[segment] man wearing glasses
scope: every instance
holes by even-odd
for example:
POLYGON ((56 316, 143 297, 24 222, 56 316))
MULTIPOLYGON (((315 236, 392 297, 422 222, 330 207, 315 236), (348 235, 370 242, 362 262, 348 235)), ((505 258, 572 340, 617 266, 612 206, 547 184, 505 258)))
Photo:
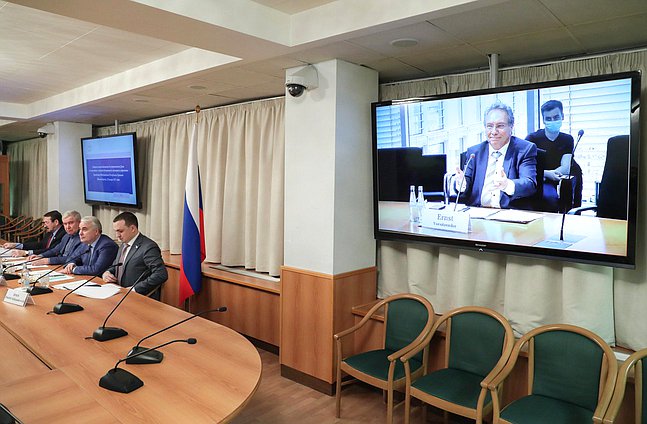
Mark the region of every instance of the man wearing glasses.
POLYGON ((477 145, 467 149, 467 159, 471 158, 463 172, 458 167, 453 181, 455 190, 461 193, 461 200, 470 206, 476 206, 498 208, 516 208, 527 209, 532 207, 531 203, 529 198, 535 194, 537 185, 536 180, 536 163, 537 149, 534 143, 512 136, 514 125, 514 116, 510 107, 502 103, 497 102, 490 106, 484 114, 484 122, 487 140, 477 145))

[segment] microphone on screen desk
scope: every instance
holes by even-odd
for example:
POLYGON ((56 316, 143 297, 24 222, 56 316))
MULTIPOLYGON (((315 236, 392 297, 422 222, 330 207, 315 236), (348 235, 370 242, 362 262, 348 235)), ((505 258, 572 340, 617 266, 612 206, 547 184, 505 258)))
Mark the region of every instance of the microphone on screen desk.
POLYGON ((118 327, 106 327, 106 323, 111 316, 140 281, 142 281, 143 277, 149 275, 151 272, 147 269, 144 270, 122 298, 115 306, 105 319, 103 325, 94 330, 91 338, 98 341, 106 341, 125 336, 129 333, 125 330, 118 327))
MULTIPOLYGON (((578 132, 578 136, 571 155, 570 161, 569 170, 566 180, 571 184, 571 172, 573 165, 574 161, 574 157, 575 151, 580 141, 584 134, 584 130, 580 129, 578 132)), ((559 240, 563 242, 564 240, 564 234, 565 218, 568 212, 567 210, 563 210, 562 219, 561 223, 559 240)), ((570 199, 569 208, 572 208, 573 204, 573 191, 571 190, 571 194, 570 199)))
POLYGON ((471 154, 470 154, 469 158, 465 165, 463 175, 460 183, 458 186, 458 191, 454 207, 454 211, 456 211, 460 196, 462 187, 464 183, 465 179, 465 171, 467 171, 467 169, 471 161, 475 158, 475 154, 473 153, 471 154))
POLYGON ((126 364, 147 364, 160 363, 163 359, 163 353, 153 349, 142 347, 140 345, 143 341, 158 334, 168 330, 187 321, 211 312, 227 312, 227 307, 223 306, 216 308, 199 312, 189 317, 179 321, 169 326, 163 328, 141 339, 131 350, 128 354, 126 360, 126 364))
POLYGON ((117 361, 114 367, 107 372, 99 381, 99 386, 108 390, 124 393, 129 393, 143 386, 143 381, 133 374, 126 370, 118 367, 119 363, 126 361, 127 364, 129 359, 134 358, 146 354, 150 351, 175 343, 181 342, 191 344, 196 344, 197 340, 194 338, 190 338, 186 339, 179 339, 173 340, 128 356, 117 361))

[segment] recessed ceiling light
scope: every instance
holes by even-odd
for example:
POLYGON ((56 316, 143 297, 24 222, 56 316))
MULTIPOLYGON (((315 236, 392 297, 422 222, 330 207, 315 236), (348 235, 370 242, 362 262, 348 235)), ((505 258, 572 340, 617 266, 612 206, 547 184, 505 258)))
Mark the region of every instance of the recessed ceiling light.
POLYGON ((188 87, 194 90, 203 90, 207 88, 206 86, 198 85, 192 85, 188 87))
POLYGON ((150 101, 146 99, 134 99, 134 102, 143 103, 147 103, 150 101))
POLYGON ((411 38, 400 38, 402 39, 397 39, 390 42, 391 45, 395 47, 403 47, 401 48, 412 47, 418 45, 419 41, 417 39, 411 38))

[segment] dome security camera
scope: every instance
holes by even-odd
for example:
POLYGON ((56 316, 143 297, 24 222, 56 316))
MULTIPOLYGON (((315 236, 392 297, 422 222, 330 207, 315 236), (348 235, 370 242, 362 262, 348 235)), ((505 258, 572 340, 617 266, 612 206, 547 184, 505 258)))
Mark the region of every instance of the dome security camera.
POLYGON ((286 85, 288 93, 293 97, 300 97, 306 90, 310 90, 318 87, 318 76, 315 66, 309 65, 286 77, 286 85))
POLYGON ((38 128, 37 133, 40 138, 44 138, 48 135, 50 134, 54 134, 56 131, 55 127, 53 123, 49 123, 44 126, 40 128, 38 128))

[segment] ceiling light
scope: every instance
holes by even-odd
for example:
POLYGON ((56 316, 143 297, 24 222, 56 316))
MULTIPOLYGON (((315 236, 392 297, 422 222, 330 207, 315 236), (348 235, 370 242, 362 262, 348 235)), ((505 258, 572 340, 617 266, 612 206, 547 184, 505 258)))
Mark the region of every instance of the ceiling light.
POLYGON ((391 46, 403 48, 412 47, 418 45, 419 41, 417 39, 411 38, 400 38, 402 39, 397 39, 390 42, 391 46))
POLYGON ((189 88, 195 90, 203 90, 207 88, 206 86, 198 85, 192 85, 187 88, 189 88))
POLYGON ((150 101, 146 99, 134 99, 134 102, 143 103, 147 103, 150 101))

